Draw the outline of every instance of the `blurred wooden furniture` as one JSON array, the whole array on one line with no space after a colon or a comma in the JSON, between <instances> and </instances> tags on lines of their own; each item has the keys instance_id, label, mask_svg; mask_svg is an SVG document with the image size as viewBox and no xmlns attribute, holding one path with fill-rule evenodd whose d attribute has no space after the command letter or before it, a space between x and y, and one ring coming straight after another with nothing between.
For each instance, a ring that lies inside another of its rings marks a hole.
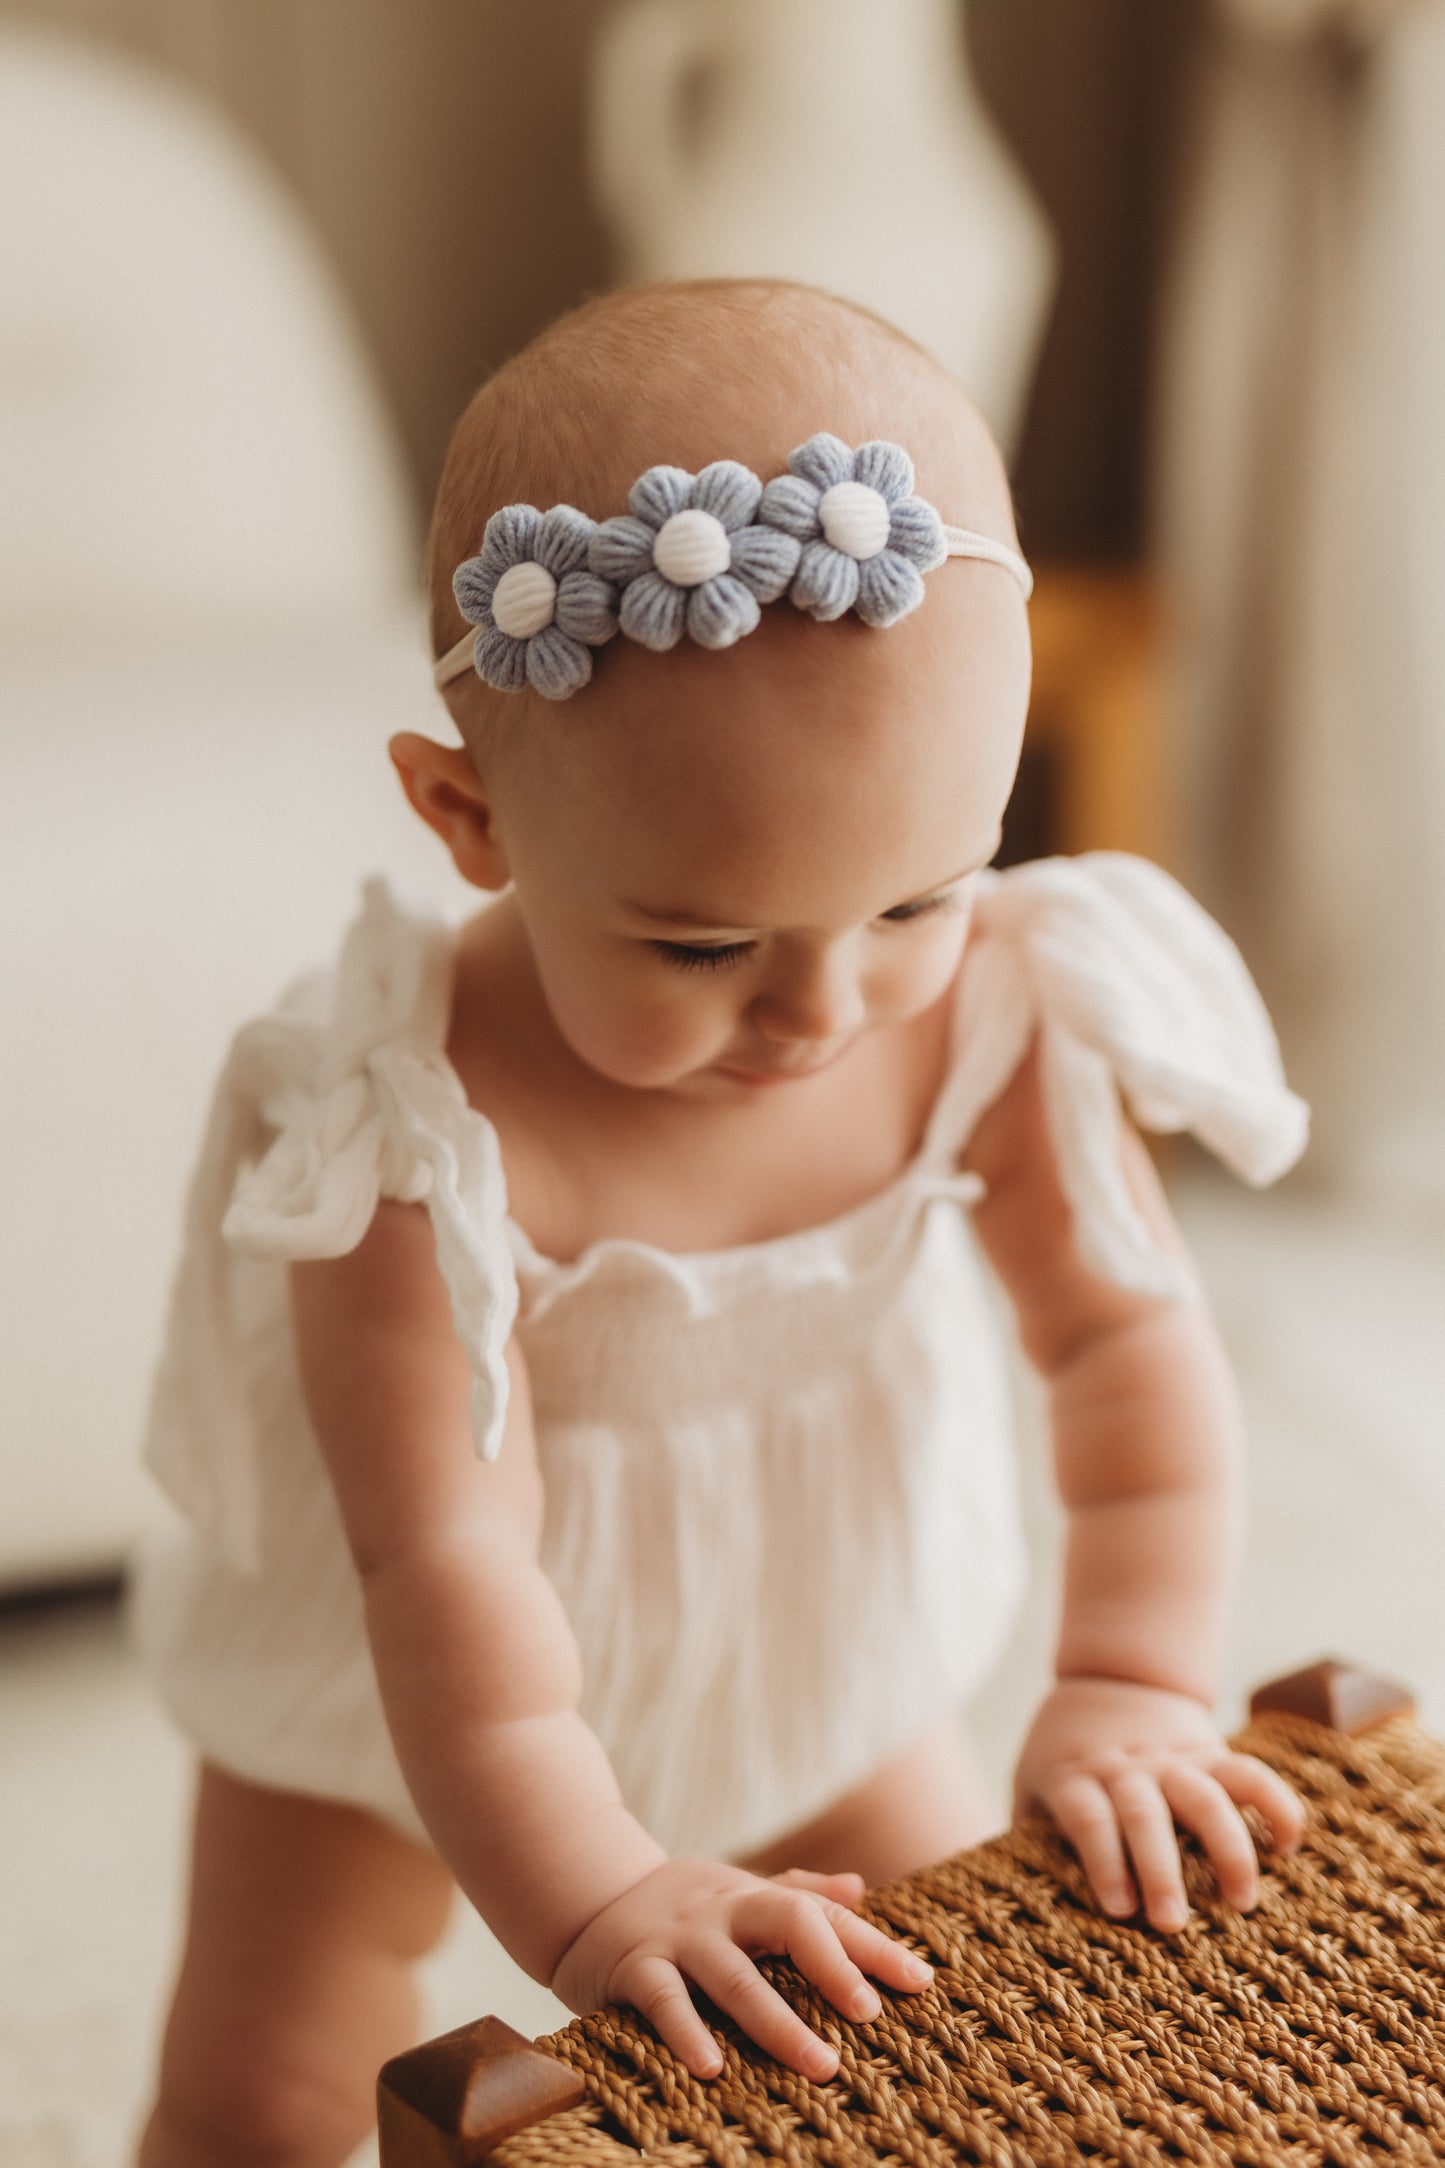
<instances>
[{"instance_id":1,"label":"blurred wooden furniture","mask_svg":"<svg viewBox=\"0 0 1445 2168\"><path fill-rule=\"evenodd\" d=\"M1160 755L1160 608L1151 576L1140 567L1044 566L1039 567L1029 613L1034 652L1033 688L1018 784L1005 821L1001 862L1101 848L1126 850L1157 859L1167 856Z\"/></svg>"},{"instance_id":2,"label":"blurred wooden furniture","mask_svg":"<svg viewBox=\"0 0 1445 2168\"><path fill-rule=\"evenodd\" d=\"M819 2086L779 2067L704 2004L724 2048L724 2073L706 2085L693 2079L634 2012L609 2007L531 2045L489 2018L389 2062L378 2081L383 2168L646 2168L754 2168L779 2160L798 2168L1066 2167L1086 2159L1149 2168L1182 2161L1208 2168L1377 2168L1382 2158L1423 2163L1445 2159L1445 1747L1414 1722L1410 1696L1391 1682L1327 1661L1258 1690L1236 1745L1276 1766L1306 1802L1310 1821L1299 1853L1264 1856L1260 1905L1244 1916L1219 1901L1206 1863L1186 1844L1186 1880L1194 1918L1173 1938L1101 1915L1073 1855L1048 1823L1034 1822L867 1896L863 1913L931 1958L936 1981L919 1996L889 1996L872 2024L845 2024L782 1960L763 1963L769 1980L841 2053L837 2078Z\"/></svg>"}]
</instances>

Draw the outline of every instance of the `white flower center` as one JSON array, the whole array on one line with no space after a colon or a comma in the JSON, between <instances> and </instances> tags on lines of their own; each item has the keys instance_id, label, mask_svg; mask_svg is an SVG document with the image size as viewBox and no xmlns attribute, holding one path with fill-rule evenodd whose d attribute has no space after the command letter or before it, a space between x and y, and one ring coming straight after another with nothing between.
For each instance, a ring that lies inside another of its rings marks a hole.
<instances>
[{"instance_id":1,"label":"white flower center","mask_svg":"<svg viewBox=\"0 0 1445 2168\"><path fill-rule=\"evenodd\" d=\"M891 517L887 502L877 490L859 482L848 479L833 486L820 499L818 514L825 538L838 551L857 560L866 560L878 554L887 544Z\"/></svg>"},{"instance_id":2,"label":"white flower center","mask_svg":"<svg viewBox=\"0 0 1445 2168\"><path fill-rule=\"evenodd\" d=\"M492 615L497 628L505 634L518 639L528 639L547 627L553 620L557 587L554 577L542 564L526 560L509 568L498 581L492 600Z\"/></svg>"},{"instance_id":3,"label":"white flower center","mask_svg":"<svg viewBox=\"0 0 1445 2168\"><path fill-rule=\"evenodd\" d=\"M721 522L712 514L698 509L686 509L670 517L659 530L652 554L655 567L666 579L681 587L695 587L729 569L731 558L729 537Z\"/></svg>"}]
</instances>

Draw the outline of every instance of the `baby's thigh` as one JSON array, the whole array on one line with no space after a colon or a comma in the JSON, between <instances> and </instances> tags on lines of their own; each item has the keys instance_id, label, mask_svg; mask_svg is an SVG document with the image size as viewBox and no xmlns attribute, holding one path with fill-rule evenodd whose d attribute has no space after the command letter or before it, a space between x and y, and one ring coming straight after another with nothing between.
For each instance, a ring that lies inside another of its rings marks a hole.
<instances>
[{"instance_id":1,"label":"baby's thigh","mask_svg":"<svg viewBox=\"0 0 1445 2168\"><path fill-rule=\"evenodd\" d=\"M908 1874L975 1843L1003 1827L1003 1818L994 1806L964 1722L948 1716L806 1824L737 1863L761 1875L797 1867L822 1872L858 1871L869 1887Z\"/></svg>"},{"instance_id":2,"label":"baby's thigh","mask_svg":"<svg viewBox=\"0 0 1445 2168\"><path fill-rule=\"evenodd\" d=\"M375 2075L380 2063L414 2041L419 2014L412 1969L445 1929L454 1888L439 1858L359 1809L253 1785L206 1764L198 1791L186 1946L163 2050L159 2103L141 2156L144 2163L210 2159L208 2141L224 2130L237 2158L342 2159L371 2126Z\"/></svg>"}]
</instances>

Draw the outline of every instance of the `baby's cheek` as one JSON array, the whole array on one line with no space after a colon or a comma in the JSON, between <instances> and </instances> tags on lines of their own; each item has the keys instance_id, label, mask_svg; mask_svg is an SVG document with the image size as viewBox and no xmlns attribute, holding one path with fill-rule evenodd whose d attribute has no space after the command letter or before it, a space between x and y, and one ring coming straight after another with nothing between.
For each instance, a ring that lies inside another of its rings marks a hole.
<instances>
[{"instance_id":1,"label":"baby's cheek","mask_svg":"<svg viewBox=\"0 0 1445 2168\"><path fill-rule=\"evenodd\" d=\"M915 936L905 952L901 950L888 960L869 1005L880 1019L902 1020L927 1010L946 993L958 974L967 938L967 920L952 915L948 920L929 927L926 937Z\"/></svg>"},{"instance_id":2,"label":"baby's cheek","mask_svg":"<svg viewBox=\"0 0 1445 2168\"><path fill-rule=\"evenodd\" d=\"M602 988L578 989L564 1010L553 1007L557 1022L576 1053L591 1066L618 1083L641 1089L667 1083L711 1058L726 1033L713 1016L711 1002L639 993L635 988L614 992L610 999Z\"/></svg>"}]
</instances>

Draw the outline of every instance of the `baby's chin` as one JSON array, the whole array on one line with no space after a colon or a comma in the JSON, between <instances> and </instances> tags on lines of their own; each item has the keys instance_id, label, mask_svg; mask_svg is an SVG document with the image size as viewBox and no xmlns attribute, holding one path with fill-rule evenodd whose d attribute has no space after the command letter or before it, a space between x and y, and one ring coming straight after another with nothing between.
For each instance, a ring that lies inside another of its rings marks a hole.
<instances>
[{"instance_id":1,"label":"baby's chin","mask_svg":"<svg viewBox=\"0 0 1445 2168\"><path fill-rule=\"evenodd\" d=\"M658 1050L629 1046L587 1030L584 1022L553 1010L553 1023L571 1055L598 1080L617 1089L642 1093L681 1093L686 1096L697 1096L688 1089L694 1079L709 1075L709 1062L677 1059Z\"/></svg>"},{"instance_id":2,"label":"baby's chin","mask_svg":"<svg viewBox=\"0 0 1445 2168\"><path fill-rule=\"evenodd\" d=\"M595 1072L617 1088L659 1098L667 1098L701 1104L732 1104L754 1096L758 1088L746 1079L714 1063L680 1069L640 1069L634 1066L619 1065L603 1068L593 1064Z\"/></svg>"},{"instance_id":3,"label":"baby's chin","mask_svg":"<svg viewBox=\"0 0 1445 2168\"><path fill-rule=\"evenodd\" d=\"M705 1060L685 1065L640 1062L595 1051L591 1059L579 1046L573 1049L594 1073L617 1088L700 1104L735 1105L788 1097L805 1090L810 1080L833 1068L856 1044L856 1035L822 1052L784 1061L730 1054L725 1050Z\"/></svg>"},{"instance_id":4,"label":"baby's chin","mask_svg":"<svg viewBox=\"0 0 1445 2168\"><path fill-rule=\"evenodd\" d=\"M847 1048L837 1048L824 1059L812 1059L807 1064L775 1065L732 1057L725 1051L694 1061L666 1060L591 1041L584 1034L562 1032L574 1056L598 1079L620 1090L707 1104L730 1105L797 1091L810 1077L831 1066Z\"/></svg>"}]
</instances>

